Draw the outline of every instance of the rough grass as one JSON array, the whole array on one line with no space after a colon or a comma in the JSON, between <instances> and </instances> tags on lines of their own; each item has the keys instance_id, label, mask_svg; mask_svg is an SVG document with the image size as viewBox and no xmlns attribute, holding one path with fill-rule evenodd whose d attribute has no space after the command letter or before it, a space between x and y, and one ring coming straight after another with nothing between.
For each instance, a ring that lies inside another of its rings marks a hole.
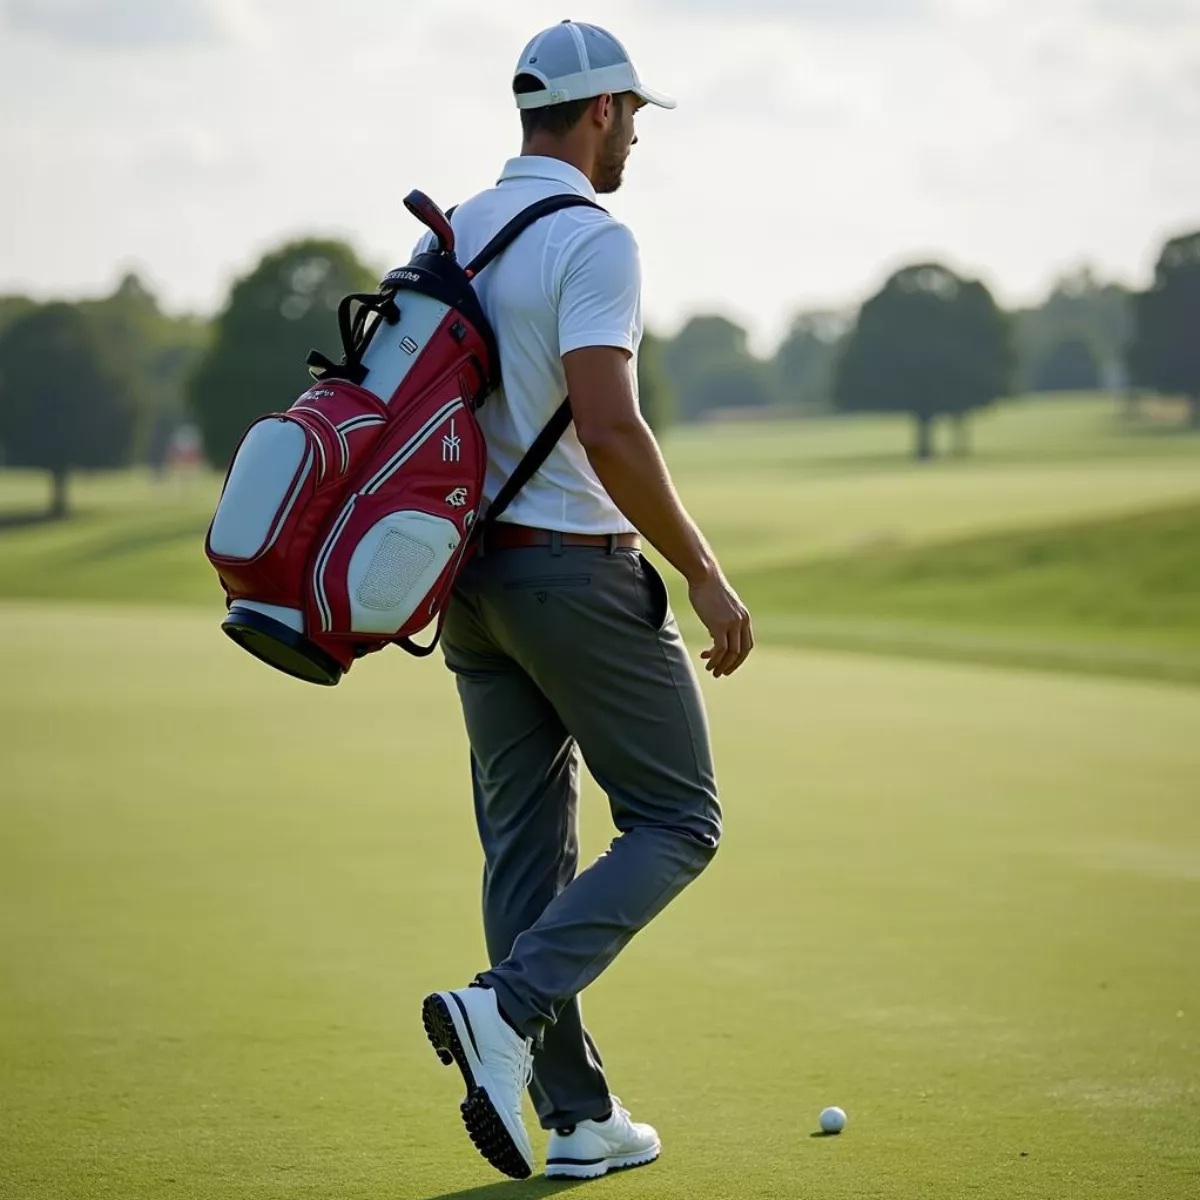
<instances>
[{"instance_id":1,"label":"rough grass","mask_svg":"<svg viewBox=\"0 0 1200 1200\"><path fill-rule=\"evenodd\" d=\"M969 658L983 654L991 647L1011 660L1053 661L1174 678L1200 680L1200 504L1146 513L907 548L886 548L747 574L742 586L751 605L777 637L786 639L789 618L802 639L806 621L812 638L835 629L888 631L899 648L907 632L916 648L925 643L932 651L940 639L947 655L959 647Z\"/></svg>"},{"instance_id":2,"label":"rough grass","mask_svg":"<svg viewBox=\"0 0 1200 1200\"><path fill-rule=\"evenodd\" d=\"M1111 397L1009 402L977 420L974 457L919 466L907 458L910 429L903 419L874 418L692 428L674 431L666 450L685 500L713 541L731 578L753 602L760 637L771 641L1190 679L1197 678L1195 592L1173 594L1171 578L1195 570L1194 537L1177 542L1169 510L1200 499L1200 438L1124 422ZM185 603L214 607L220 594L201 549L219 481L207 475L182 486L130 475L81 477L73 488L78 515L66 523L0 529L0 597ZM1162 535L1143 553L1126 537L1121 555L1106 553L1090 523L1162 508ZM0 472L0 513L28 514L45 502L45 481L31 474ZM1045 550L1053 560L1035 569L1021 556Z\"/></svg>"},{"instance_id":3,"label":"rough grass","mask_svg":"<svg viewBox=\"0 0 1200 1200\"><path fill-rule=\"evenodd\" d=\"M764 649L745 673L708 689L727 816L727 839L711 871L635 943L588 995L586 1007L618 1094L664 1135L660 1164L591 1188L620 1197L793 1197L1184 1198L1200 1174L1200 955L1199 692L1156 685ZM272 675L219 637L215 613L11 603L0 607L0 1195L9 1200L528 1197L560 1189L502 1183L472 1151L458 1122L458 1076L437 1066L419 1028L419 999L427 989L462 984L481 963L475 844L463 738L450 679L438 665L386 654L363 662L331 693ZM810 1138L819 1109L833 1102L848 1110L850 1128L838 1139ZM586 804L585 847L595 853L612 833L594 791Z\"/></svg>"}]
</instances>

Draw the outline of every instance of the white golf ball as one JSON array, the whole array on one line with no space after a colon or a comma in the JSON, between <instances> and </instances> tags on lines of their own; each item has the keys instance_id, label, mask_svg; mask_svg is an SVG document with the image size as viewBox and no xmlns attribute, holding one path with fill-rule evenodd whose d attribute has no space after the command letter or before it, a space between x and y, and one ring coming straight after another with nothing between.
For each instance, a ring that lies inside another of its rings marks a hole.
<instances>
[{"instance_id":1,"label":"white golf ball","mask_svg":"<svg viewBox=\"0 0 1200 1200\"><path fill-rule=\"evenodd\" d=\"M835 1106L831 1106L826 1108L820 1113L819 1122L822 1131L829 1134L838 1134L845 1128L847 1121L846 1113L840 1108Z\"/></svg>"}]
</instances>

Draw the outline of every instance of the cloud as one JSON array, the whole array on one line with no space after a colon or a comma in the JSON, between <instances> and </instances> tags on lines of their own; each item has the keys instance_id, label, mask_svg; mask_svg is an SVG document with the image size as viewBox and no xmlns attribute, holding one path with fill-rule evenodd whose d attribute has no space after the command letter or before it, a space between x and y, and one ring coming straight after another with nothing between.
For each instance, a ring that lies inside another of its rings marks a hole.
<instances>
[{"instance_id":1,"label":"cloud","mask_svg":"<svg viewBox=\"0 0 1200 1200\"><path fill-rule=\"evenodd\" d=\"M1108 271L1143 278L1162 230L1195 226L1200 156L1185 153L1200 122L1200 52L1185 23L1155 19L1170 10L1196 11L1193 0L813 0L610 0L597 18L622 36L647 80L681 98L677 114L646 114L626 187L609 203L637 231L643 248L648 316L665 327L701 307L726 308L767 329L789 309L863 294L912 252L993 270L1005 300L1034 298L1057 267L1087 255ZM230 275L279 238L309 229L345 229L373 255L394 265L411 245L413 227L397 199L415 185L449 204L490 183L501 160L519 144L508 73L527 37L566 14L557 0L437 0L0 0L0 160L11 166L22 187L0 190L0 287L50 292L106 287L121 262L144 262L171 305L217 306ZM746 194L773 234L770 256L745 256ZM351 123L331 95L364 97ZM311 175L315 147L325 170L319 187L296 187ZM298 86L297 63L310 63L320 86Z\"/></svg>"},{"instance_id":2,"label":"cloud","mask_svg":"<svg viewBox=\"0 0 1200 1200\"><path fill-rule=\"evenodd\" d=\"M1185 140L1200 127L1200 75L1185 77L1143 74L1130 74L1113 85L1110 101L1110 120L1141 131L1146 137L1151 131L1160 138L1178 137Z\"/></svg>"},{"instance_id":3,"label":"cloud","mask_svg":"<svg viewBox=\"0 0 1200 1200\"><path fill-rule=\"evenodd\" d=\"M872 23L887 24L921 22L934 13L934 0L738 0L651 0L647 7L689 15L723 17L735 22L756 18L776 18L787 19L796 24L859 25Z\"/></svg>"},{"instance_id":4,"label":"cloud","mask_svg":"<svg viewBox=\"0 0 1200 1200\"><path fill-rule=\"evenodd\" d=\"M1181 20L1196 12L1192 0L1091 0L1090 7L1091 13L1100 18L1116 22L1143 25L1155 25L1161 22Z\"/></svg>"},{"instance_id":5,"label":"cloud","mask_svg":"<svg viewBox=\"0 0 1200 1200\"><path fill-rule=\"evenodd\" d=\"M5 0L0 8L0 28L37 37L66 46L125 48L156 47L218 42L225 40L230 32L229 15L225 0Z\"/></svg>"}]
</instances>

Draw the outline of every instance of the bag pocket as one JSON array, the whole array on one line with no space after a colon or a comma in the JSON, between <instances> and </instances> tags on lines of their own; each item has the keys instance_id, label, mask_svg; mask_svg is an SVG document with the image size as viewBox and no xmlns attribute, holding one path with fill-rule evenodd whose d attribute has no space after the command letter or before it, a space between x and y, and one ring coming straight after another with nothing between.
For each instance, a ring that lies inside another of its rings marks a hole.
<instances>
[{"instance_id":1,"label":"bag pocket","mask_svg":"<svg viewBox=\"0 0 1200 1200\"><path fill-rule=\"evenodd\" d=\"M318 465L318 451L324 456L312 433L295 420L279 414L258 420L246 433L238 447L208 533L208 555L221 561L245 563L258 560L272 548L307 483Z\"/></svg>"},{"instance_id":2,"label":"bag pocket","mask_svg":"<svg viewBox=\"0 0 1200 1200\"><path fill-rule=\"evenodd\" d=\"M436 596L434 589L449 564L458 554L462 539L454 522L430 513L412 510L393 512L376 523L362 536L349 560L346 576L352 632L391 634L405 627L428 596ZM432 619L432 611L424 619Z\"/></svg>"},{"instance_id":3,"label":"bag pocket","mask_svg":"<svg viewBox=\"0 0 1200 1200\"><path fill-rule=\"evenodd\" d=\"M352 497L320 549L311 574L311 596L319 631L335 635L366 634L393 637L415 619L421 629L432 618L441 590L434 587L463 550L461 533L452 520L424 511L408 509L381 512L369 497ZM431 596L435 602L433 608L425 604ZM423 604L429 609L418 615Z\"/></svg>"},{"instance_id":4,"label":"bag pocket","mask_svg":"<svg viewBox=\"0 0 1200 1200\"><path fill-rule=\"evenodd\" d=\"M286 414L302 425L312 434L323 465L321 479L343 477L350 471L352 463L361 462L369 454L388 421L387 410L374 395L365 389L344 381L337 381L330 384L315 385L302 395Z\"/></svg>"}]
</instances>

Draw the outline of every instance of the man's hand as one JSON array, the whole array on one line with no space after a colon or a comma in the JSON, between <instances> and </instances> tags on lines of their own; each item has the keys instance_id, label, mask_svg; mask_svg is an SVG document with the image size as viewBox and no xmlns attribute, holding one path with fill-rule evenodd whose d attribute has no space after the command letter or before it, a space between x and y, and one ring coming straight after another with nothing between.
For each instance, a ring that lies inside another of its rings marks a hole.
<instances>
[{"instance_id":1,"label":"man's hand","mask_svg":"<svg viewBox=\"0 0 1200 1200\"><path fill-rule=\"evenodd\" d=\"M716 679L731 674L739 668L753 649L754 641L750 615L738 596L721 574L718 572L703 581L689 586L689 598L694 610L713 639L712 647L702 652L701 657L706 660L706 668Z\"/></svg>"}]
</instances>

